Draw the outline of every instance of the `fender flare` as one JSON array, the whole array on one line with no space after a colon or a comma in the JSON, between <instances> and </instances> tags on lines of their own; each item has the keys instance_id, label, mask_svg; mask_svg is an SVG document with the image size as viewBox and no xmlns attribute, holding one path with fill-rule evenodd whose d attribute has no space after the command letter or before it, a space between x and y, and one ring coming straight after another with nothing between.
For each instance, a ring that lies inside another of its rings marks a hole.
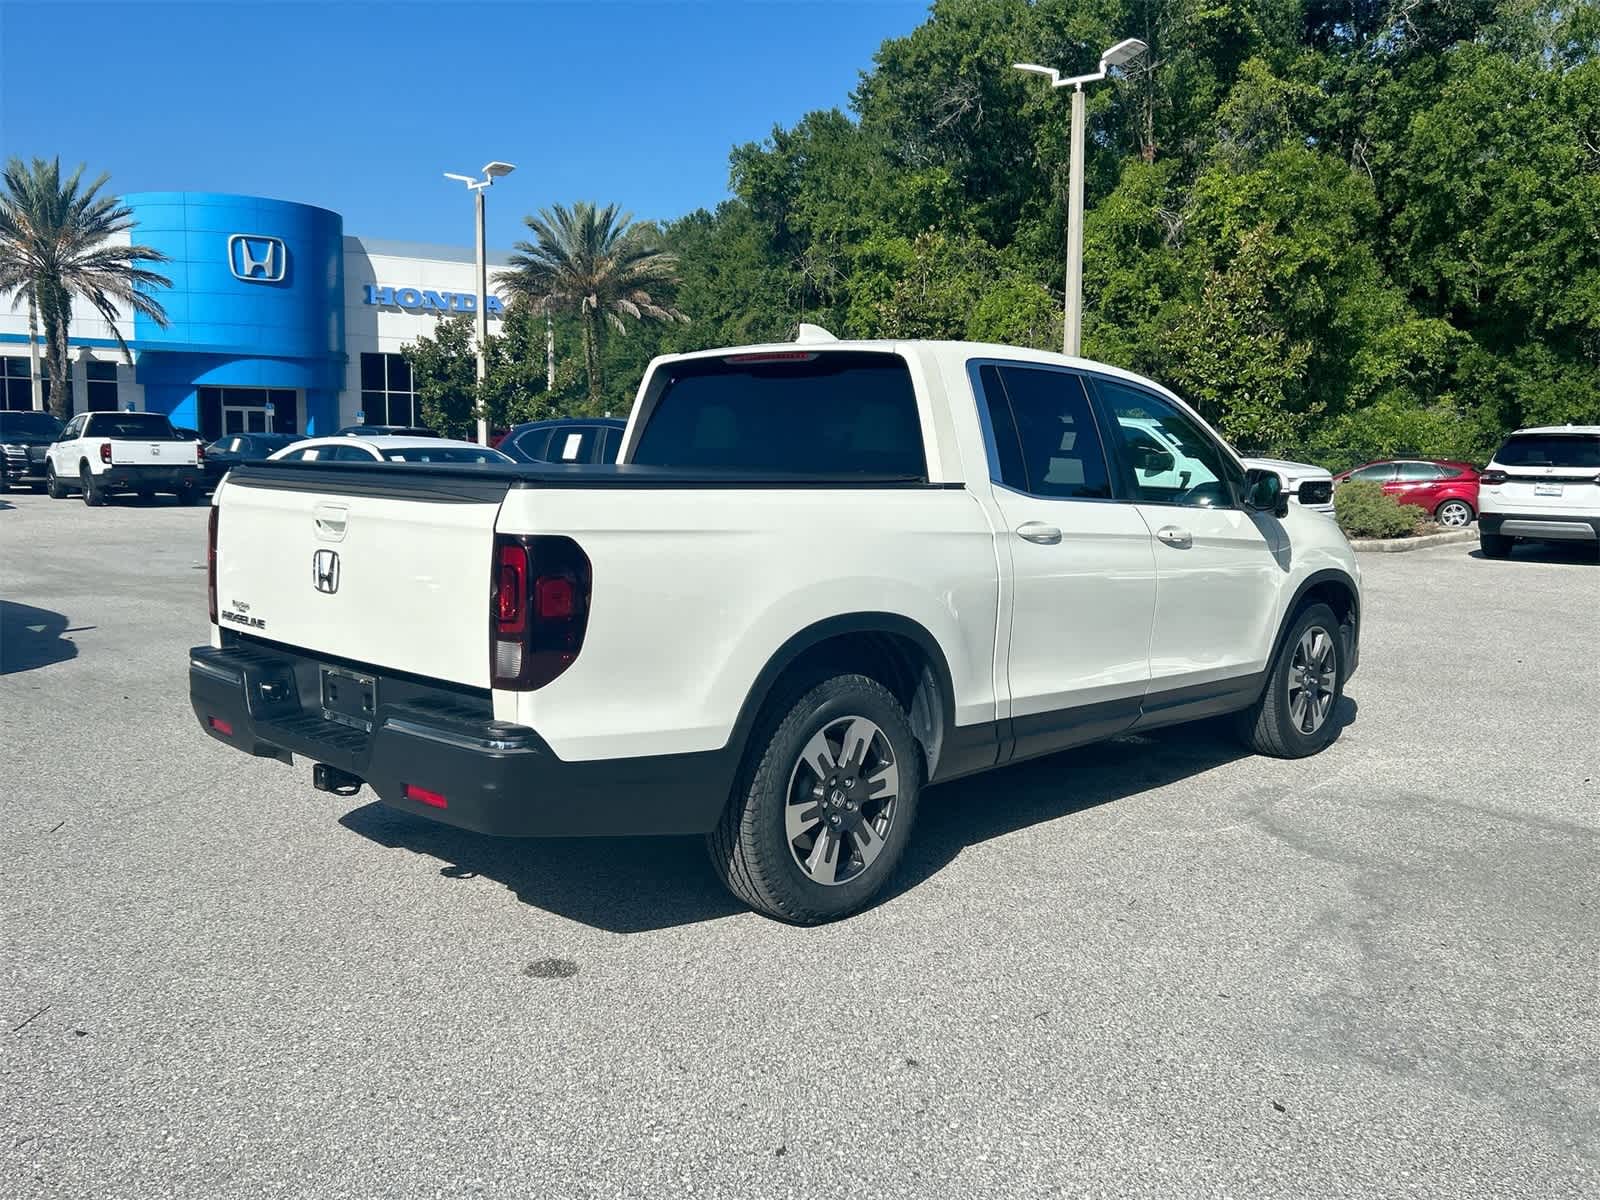
<instances>
[{"instance_id":1,"label":"fender flare","mask_svg":"<svg viewBox=\"0 0 1600 1200\"><path fill-rule=\"evenodd\" d=\"M1278 657L1291 624L1309 592L1318 587L1331 584L1345 592L1349 598L1351 623L1351 638L1348 650L1354 653L1359 644L1361 616L1361 600L1359 588L1350 574L1338 568L1325 568L1311 574L1299 584L1283 612L1267 663L1268 674ZM1353 657L1347 676L1354 671L1355 661Z\"/></svg>"},{"instance_id":2,"label":"fender flare","mask_svg":"<svg viewBox=\"0 0 1600 1200\"><path fill-rule=\"evenodd\" d=\"M833 638L854 634L884 634L903 638L917 645L930 669L941 712L938 726L929 731L935 744L926 746L930 759L936 760L941 746L954 726L955 707L953 682L945 653L933 634L917 621L900 614L885 612L859 612L830 616L801 629L783 642L767 661L751 685L737 717L728 744L738 759L742 759L757 718L771 697L781 675L810 651Z\"/></svg>"}]
</instances>

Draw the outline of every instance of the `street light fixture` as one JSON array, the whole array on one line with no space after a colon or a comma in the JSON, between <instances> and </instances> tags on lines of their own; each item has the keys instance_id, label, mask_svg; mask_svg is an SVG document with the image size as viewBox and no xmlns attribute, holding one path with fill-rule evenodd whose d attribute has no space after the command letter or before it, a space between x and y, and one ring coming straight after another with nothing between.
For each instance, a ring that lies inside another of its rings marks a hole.
<instances>
[{"instance_id":1,"label":"street light fixture","mask_svg":"<svg viewBox=\"0 0 1600 1200\"><path fill-rule=\"evenodd\" d=\"M481 385L487 376L486 346L487 330L487 274L485 220L485 190L492 185L495 179L508 175L515 170L515 165L497 160L484 165L482 179L456 173L444 172L446 178L463 183L475 196L476 220L476 278L477 282L476 321L477 344L476 371L477 380ZM487 418L481 415L478 420L478 443L487 446L489 441Z\"/></svg>"},{"instance_id":2,"label":"street light fixture","mask_svg":"<svg viewBox=\"0 0 1600 1200\"><path fill-rule=\"evenodd\" d=\"M1072 87L1070 166L1069 171L1068 228L1063 346L1065 355L1078 356L1081 348L1082 262L1085 115L1083 85L1104 80L1113 69L1125 66L1147 52L1148 46L1140 39L1130 38L1118 42L1102 53L1096 73L1063 78L1057 69L1029 63L1014 63L1015 69L1048 77L1053 88Z\"/></svg>"}]
</instances>

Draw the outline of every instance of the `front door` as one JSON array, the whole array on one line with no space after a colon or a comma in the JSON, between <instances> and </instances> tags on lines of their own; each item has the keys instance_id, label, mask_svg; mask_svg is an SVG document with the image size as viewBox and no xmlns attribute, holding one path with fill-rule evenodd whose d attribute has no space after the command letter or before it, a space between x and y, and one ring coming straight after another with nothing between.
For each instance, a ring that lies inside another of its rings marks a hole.
<instances>
[{"instance_id":1,"label":"front door","mask_svg":"<svg viewBox=\"0 0 1600 1200\"><path fill-rule=\"evenodd\" d=\"M268 425L268 416L265 407L232 405L223 405L223 435L269 432Z\"/></svg>"},{"instance_id":2,"label":"front door","mask_svg":"<svg viewBox=\"0 0 1600 1200\"><path fill-rule=\"evenodd\" d=\"M1074 372L1034 364L994 363L977 366L977 391L989 447L994 501L1001 515L1000 554L1011 561L1013 592L1007 675L1017 759L1096 739L1129 727L1136 719L1149 676L1148 649L1156 597L1155 562L1149 531L1133 506L1113 500L1102 442L1082 378Z\"/></svg>"},{"instance_id":3,"label":"front door","mask_svg":"<svg viewBox=\"0 0 1600 1200\"><path fill-rule=\"evenodd\" d=\"M1150 653L1150 696L1145 707L1154 713L1169 704L1203 704L1212 691L1220 697L1231 680L1239 687L1253 686L1249 678L1265 668L1274 633L1277 602L1283 570L1276 552L1282 536L1271 516L1246 510L1242 504L1244 473L1234 457L1198 421L1159 394L1123 381L1096 375L1094 385L1107 421L1118 429L1115 448L1122 493L1130 498L1153 535L1158 585Z\"/></svg>"}]
</instances>

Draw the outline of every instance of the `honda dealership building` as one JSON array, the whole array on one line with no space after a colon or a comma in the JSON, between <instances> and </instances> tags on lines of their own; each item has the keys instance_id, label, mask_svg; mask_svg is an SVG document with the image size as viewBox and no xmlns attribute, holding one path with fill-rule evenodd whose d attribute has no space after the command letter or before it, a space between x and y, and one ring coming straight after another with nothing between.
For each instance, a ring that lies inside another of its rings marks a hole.
<instances>
[{"instance_id":1,"label":"honda dealership building","mask_svg":"<svg viewBox=\"0 0 1600 1200\"><path fill-rule=\"evenodd\" d=\"M97 311L75 304L70 331L72 411L127 408L168 414L176 425L197 428L207 440L232 432L269 429L316 434L354 423L415 424L420 420L412 380L400 348L431 331L441 315L476 312L474 251L346 237L339 214L312 206L271 199L211 193L139 193L123 197L137 224L122 240L152 246L170 259L154 268L173 282L152 292L169 317L165 328L143 315L127 314L114 331ZM0 408L33 407L26 305L0 308ZM505 256L490 254L489 330L495 333L503 305L493 293L493 272ZM114 334L124 337L135 361L127 365Z\"/></svg>"}]
</instances>

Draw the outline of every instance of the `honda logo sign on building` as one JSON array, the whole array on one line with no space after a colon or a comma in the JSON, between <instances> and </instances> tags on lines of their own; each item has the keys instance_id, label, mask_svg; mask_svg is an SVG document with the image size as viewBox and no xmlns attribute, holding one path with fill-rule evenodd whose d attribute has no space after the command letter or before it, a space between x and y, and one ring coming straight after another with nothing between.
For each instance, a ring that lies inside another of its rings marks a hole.
<instances>
[{"instance_id":1,"label":"honda logo sign on building","mask_svg":"<svg viewBox=\"0 0 1600 1200\"><path fill-rule=\"evenodd\" d=\"M230 269L236 279L255 282L280 282L286 277L287 251L282 239L270 236L247 234L232 234L228 240L228 258Z\"/></svg>"}]
</instances>

